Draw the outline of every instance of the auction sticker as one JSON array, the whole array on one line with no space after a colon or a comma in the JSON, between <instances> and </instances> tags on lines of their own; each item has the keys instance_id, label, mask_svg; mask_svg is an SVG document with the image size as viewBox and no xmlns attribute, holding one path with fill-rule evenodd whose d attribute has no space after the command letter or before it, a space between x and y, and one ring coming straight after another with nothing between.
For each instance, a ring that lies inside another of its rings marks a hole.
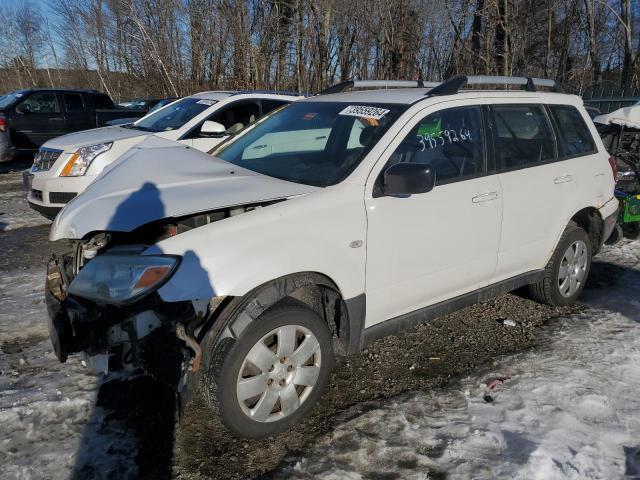
<instances>
[{"instance_id":1,"label":"auction sticker","mask_svg":"<svg viewBox=\"0 0 640 480\"><path fill-rule=\"evenodd\" d=\"M211 106L218 102L215 100L206 99L202 99L195 103L199 104Z\"/></svg>"},{"instance_id":2,"label":"auction sticker","mask_svg":"<svg viewBox=\"0 0 640 480\"><path fill-rule=\"evenodd\" d=\"M374 119L379 120L385 116L390 110L382 108L367 106L354 105L350 105L340 112L339 111L339 115L373 118Z\"/></svg>"}]
</instances>

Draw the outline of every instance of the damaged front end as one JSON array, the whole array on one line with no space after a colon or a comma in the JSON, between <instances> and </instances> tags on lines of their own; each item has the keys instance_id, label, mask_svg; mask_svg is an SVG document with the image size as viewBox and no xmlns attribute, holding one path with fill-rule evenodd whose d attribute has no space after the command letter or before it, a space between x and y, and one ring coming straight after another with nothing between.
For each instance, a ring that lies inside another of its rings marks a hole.
<instances>
[{"instance_id":1,"label":"damaged front end","mask_svg":"<svg viewBox=\"0 0 640 480\"><path fill-rule=\"evenodd\" d=\"M83 352L88 366L96 372L123 371L135 372L142 371L176 388L190 365L196 366L200 364L200 350L193 341L193 330L203 319L203 312L196 312L193 302L186 301L169 303L162 301L156 291L143 292L142 296L132 301L110 301L99 298L87 298L74 293L74 281L77 276L77 257L74 253L51 259L47 268L45 295L49 317L48 326L55 353L61 362L65 362L70 354ZM118 248L102 257L120 259L133 253L130 249L125 255ZM158 267L152 266L142 273L148 277L158 275L152 271Z\"/></svg>"},{"instance_id":2,"label":"damaged front end","mask_svg":"<svg viewBox=\"0 0 640 480\"><path fill-rule=\"evenodd\" d=\"M143 372L181 391L185 389L190 373L196 373L201 367L202 353L197 337L205 321L223 299L215 296L170 302L162 299L158 291L180 267L184 260L176 255L149 254L149 247L162 240L220 220L254 210L276 202L271 201L205 212L176 219L164 219L141 227L131 232L102 232L83 240L74 242L72 251L59 257L53 256L47 266L45 296L49 315L48 324L51 340L58 359L64 363L71 354L82 352L89 367L96 372Z\"/></svg>"}]
</instances>

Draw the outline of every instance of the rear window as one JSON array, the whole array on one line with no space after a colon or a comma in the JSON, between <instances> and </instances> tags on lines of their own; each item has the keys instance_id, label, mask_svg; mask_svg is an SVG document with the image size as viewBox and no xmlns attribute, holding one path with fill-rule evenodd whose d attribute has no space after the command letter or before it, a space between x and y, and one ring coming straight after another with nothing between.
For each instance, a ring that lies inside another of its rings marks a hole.
<instances>
[{"instance_id":1,"label":"rear window","mask_svg":"<svg viewBox=\"0 0 640 480\"><path fill-rule=\"evenodd\" d=\"M560 105L551 105L550 109L558 126L559 140L559 153L561 157L567 157L585 155L594 152L596 148L592 135L583 118L579 111L574 106Z\"/></svg>"},{"instance_id":2,"label":"rear window","mask_svg":"<svg viewBox=\"0 0 640 480\"><path fill-rule=\"evenodd\" d=\"M539 105L494 105L491 109L496 156L501 168L506 169L522 167L549 161L555 159L555 140L551 125L543 107Z\"/></svg>"}]
</instances>

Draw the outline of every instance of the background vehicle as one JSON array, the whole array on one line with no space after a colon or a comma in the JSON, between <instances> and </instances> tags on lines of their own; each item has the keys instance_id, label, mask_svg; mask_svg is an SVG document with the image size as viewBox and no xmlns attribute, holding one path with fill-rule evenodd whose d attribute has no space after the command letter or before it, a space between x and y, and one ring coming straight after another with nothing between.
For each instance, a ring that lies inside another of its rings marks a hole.
<instances>
[{"instance_id":1,"label":"background vehicle","mask_svg":"<svg viewBox=\"0 0 640 480\"><path fill-rule=\"evenodd\" d=\"M213 91L200 93L171 103L129 125L109 127L81 132L56 138L46 143L35 156L33 167L23 173L25 186L28 191L27 200L31 208L52 219L62 207L87 187L101 171L128 150L151 135L177 141L202 151L207 151L267 113L281 106L303 97L296 94L281 94L274 92L244 92Z\"/></svg>"},{"instance_id":2,"label":"background vehicle","mask_svg":"<svg viewBox=\"0 0 640 480\"><path fill-rule=\"evenodd\" d=\"M299 101L252 125L208 155L156 138L131 151L60 213L52 227L51 240L73 239L74 252L49 264L46 289L51 318L53 343L61 361L71 352L83 350L96 365L147 370L171 383L185 398L199 384L212 410L232 431L250 437L264 437L288 428L310 410L328 382L335 351L353 352L378 338L496 295L528 285L535 300L556 306L572 304L581 293L589 273L591 259L614 227L617 210L612 164L578 96L537 91L539 87L554 87L554 82L526 78L458 77L436 87L326 94ZM462 90L470 82L486 85L506 84L525 87L524 91Z\"/></svg>"},{"instance_id":3,"label":"background vehicle","mask_svg":"<svg viewBox=\"0 0 640 480\"><path fill-rule=\"evenodd\" d=\"M140 113L134 110L117 109L108 95L92 90L50 89L30 89L11 92L0 98L0 116L9 130L11 141L17 153L33 153L48 140L68 133L102 126L111 119L126 117L139 117Z\"/></svg>"},{"instance_id":4,"label":"background vehicle","mask_svg":"<svg viewBox=\"0 0 640 480\"><path fill-rule=\"evenodd\" d=\"M617 169L616 176L616 196L620 202L620 212L617 227L611 239L611 244L624 237L633 240L640 238L640 105L635 105L617 110L608 114L598 116L594 120L605 145L615 161Z\"/></svg>"},{"instance_id":5,"label":"background vehicle","mask_svg":"<svg viewBox=\"0 0 640 480\"><path fill-rule=\"evenodd\" d=\"M143 116L150 114L166 105L167 105L178 99L177 97L172 97L173 98L147 100L135 102L132 102L132 107L124 107L127 108L132 108L138 111L140 106L146 113L137 117L130 117L116 119L106 122L106 126L112 126L129 124L134 122Z\"/></svg>"}]
</instances>

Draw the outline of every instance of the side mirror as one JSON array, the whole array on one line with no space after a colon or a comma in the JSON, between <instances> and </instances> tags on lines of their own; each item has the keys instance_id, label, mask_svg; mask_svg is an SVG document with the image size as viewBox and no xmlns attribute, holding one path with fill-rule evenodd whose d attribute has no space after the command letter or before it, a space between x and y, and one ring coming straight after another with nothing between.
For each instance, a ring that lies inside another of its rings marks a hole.
<instances>
[{"instance_id":1,"label":"side mirror","mask_svg":"<svg viewBox=\"0 0 640 480\"><path fill-rule=\"evenodd\" d=\"M427 193L433 189L435 185L435 173L432 169L431 166L417 163L398 163L388 168L384 173L382 189L383 194L389 196L405 196L415 194Z\"/></svg>"},{"instance_id":2,"label":"side mirror","mask_svg":"<svg viewBox=\"0 0 640 480\"><path fill-rule=\"evenodd\" d=\"M200 130L200 134L205 137L219 138L227 135L225 127L221 124L217 122L207 120L203 123Z\"/></svg>"}]
</instances>

